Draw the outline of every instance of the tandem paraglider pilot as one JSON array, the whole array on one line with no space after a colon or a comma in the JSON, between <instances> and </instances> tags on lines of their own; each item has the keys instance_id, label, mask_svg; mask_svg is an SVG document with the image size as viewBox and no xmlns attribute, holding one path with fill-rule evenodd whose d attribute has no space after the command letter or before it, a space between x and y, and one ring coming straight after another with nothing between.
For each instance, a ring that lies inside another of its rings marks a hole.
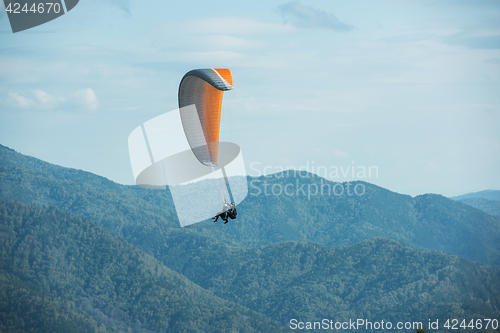
<instances>
[{"instance_id":1,"label":"tandem paraglider pilot","mask_svg":"<svg viewBox=\"0 0 500 333\"><path fill-rule=\"evenodd\" d=\"M227 204L227 203L224 204L222 212L217 213L217 215L213 218L214 222L217 222L218 218L221 217L223 221L224 219L224 224L228 223L228 217L232 219L236 219L237 213L236 206L235 208L234 202L231 202L231 204Z\"/></svg>"}]
</instances>

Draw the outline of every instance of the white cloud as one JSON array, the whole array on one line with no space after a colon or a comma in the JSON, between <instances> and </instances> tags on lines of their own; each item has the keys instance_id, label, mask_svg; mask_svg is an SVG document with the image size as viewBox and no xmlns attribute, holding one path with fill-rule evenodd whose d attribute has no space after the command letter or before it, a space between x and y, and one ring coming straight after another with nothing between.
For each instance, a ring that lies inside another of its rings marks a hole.
<instances>
[{"instance_id":1,"label":"white cloud","mask_svg":"<svg viewBox=\"0 0 500 333\"><path fill-rule=\"evenodd\" d=\"M94 110L98 109L99 105L99 103L97 97L95 93L91 88L81 90L77 91L74 95L74 102L81 107L90 110Z\"/></svg>"},{"instance_id":2,"label":"white cloud","mask_svg":"<svg viewBox=\"0 0 500 333\"><path fill-rule=\"evenodd\" d=\"M52 109L57 107L57 106L65 101L65 97L56 97L52 96L46 92L41 90L34 90L33 93L35 97L35 98L38 102L38 106L43 108Z\"/></svg>"},{"instance_id":3,"label":"white cloud","mask_svg":"<svg viewBox=\"0 0 500 333\"><path fill-rule=\"evenodd\" d=\"M354 27L341 21L332 13L306 5L303 5L296 1L292 1L283 4L278 7L278 9L281 13L285 22L300 28L320 28L331 29L337 31L351 31Z\"/></svg>"},{"instance_id":4,"label":"white cloud","mask_svg":"<svg viewBox=\"0 0 500 333\"><path fill-rule=\"evenodd\" d=\"M27 93L17 92L8 92L7 95L6 104L16 108L31 109L56 109L69 103L77 106L82 109L89 110L96 110L99 106L99 102L95 93L90 87L71 94L67 98L62 96L54 96L42 90L36 89Z\"/></svg>"},{"instance_id":5,"label":"white cloud","mask_svg":"<svg viewBox=\"0 0 500 333\"><path fill-rule=\"evenodd\" d=\"M36 103L32 100L23 96L23 95L13 92L15 93L8 93L9 98L8 96L7 103L10 105L14 107L23 108L28 108L33 107Z\"/></svg>"},{"instance_id":6,"label":"white cloud","mask_svg":"<svg viewBox=\"0 0 500 333\"><path fill-rule=\"evenodd\" d=\"M35 89L28 93L12 92L8 92L7 104L17 108L45 109L55 109L60 105L65 102L65 98L60 96L56 97L49 94L43 90Z\"/></svg>"}]
</instances>

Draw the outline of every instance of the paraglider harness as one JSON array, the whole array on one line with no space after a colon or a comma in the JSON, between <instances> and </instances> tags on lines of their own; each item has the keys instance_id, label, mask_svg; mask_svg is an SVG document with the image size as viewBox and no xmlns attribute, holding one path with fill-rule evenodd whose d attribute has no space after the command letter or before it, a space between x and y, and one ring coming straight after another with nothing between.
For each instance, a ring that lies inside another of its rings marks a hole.
<instances>
[{"instance_id":1,"label":"paraglider harness","mask_svg":"<svg viewBox=\"0 0 500 333\"><path fill-rule=\"evenodd\" d=\"M233 201L229 205L226 201L223 206L222 212L217 213L217 215L213 218L214 222L217 222L218 218L221 217L223 221L224 219L224 224L228 223L228 218L235 219L236 219L237 213L236 208Z\"/></svg>"}]
</instances>

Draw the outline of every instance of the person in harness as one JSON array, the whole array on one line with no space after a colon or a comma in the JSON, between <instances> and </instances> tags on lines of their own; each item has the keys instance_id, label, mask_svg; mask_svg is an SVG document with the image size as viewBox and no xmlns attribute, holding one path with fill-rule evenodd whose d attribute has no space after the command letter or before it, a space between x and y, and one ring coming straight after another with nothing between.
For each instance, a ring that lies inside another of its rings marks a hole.
<instances>
[{"instance_id":1,"label":"person in harness","mask_svg":"<svg viewBox=\"0 0 500 333\"><path fill-rule=\"evenodd\" d=\"M221 217L223 221L224 219L224 224L228 223L228 218L235 219L236 219L237 213L234 203L235 202L231 202L231 204L229 204L225 203L223 207L222 212L217 213L217 215L213 218L213 222L217 222L218 218Z\"/></svg>"}]
</instances>

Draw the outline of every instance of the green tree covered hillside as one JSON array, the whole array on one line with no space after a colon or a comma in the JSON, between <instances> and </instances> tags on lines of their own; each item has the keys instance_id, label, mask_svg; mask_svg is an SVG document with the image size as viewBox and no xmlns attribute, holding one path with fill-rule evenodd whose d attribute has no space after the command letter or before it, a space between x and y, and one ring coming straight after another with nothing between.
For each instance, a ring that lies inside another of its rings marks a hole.
<instances>
[{"instance_id":1,"label":"green tree covered hillside","mask_svg":"<svg viewBox=\"0 0 500 333\"><path fill-rule=\"evenodd\" d=\"M91 219L105 226L117 235L131 235L130 229L139 226L153 225L164 232L196 233L235 245L258 246L294 240L307 241L329 246L346 246L374 237L390 237L416 248L435 249L476 261L491 264L500 264L500 218L492 216L462 203L454 201L439 195L426 195L414 197L398 194L371 184L362 182L350 183L351 194L355 185L363 185L364 195L347 195L347 183L333 183L310 174L305 177L292 173L269 177L249 178L249 195L238 208L239 214L237 221L221 227L213 227L210 221L179 229L174 207L168 190L150 190L116 184L104 178L81 171L59 167L15 152L1 145L0 150L0 199L53 206ZM331 188L339 186L345 189L344 195L326 194L326 186L323 195L308 196L307 189L321 186L326 184ZM274 184L282 188L290 184L295 187L294 195L273 195L270 189ZM306 195L297 190L302 187Z\"/></svg>"},{"instance_id":2,"label":"green tree covered hillside","mask_svg":"<svg viewBox=\"0 0 500 333\"><path fill-rule=\"evenodd\" d=\"M162 264L100 226L82 218L53 208L46 208L12 202L0 202L0 240L1 246L0 269L13 276L37 294L42 296L42 301L27 301L25 306L38 307L47 295L52 307L70 302L101 324L117 329L150 332L197 332L203 329L219 332L278 332L284 329L263 316L236 304L220 299ZM29 312L17 311L10 299L15 294L23 294L23 290L16 287L8 278L4 283L9 286L4 292L2 304L7 302L8 311L22 317L18 324L28 321ZM41 318L50 324L50 319L41 313ZM55 309L56 317L60 317L59 311ZM65 323L54 322L60 326Z\"/></svg>"}]
</instances>

